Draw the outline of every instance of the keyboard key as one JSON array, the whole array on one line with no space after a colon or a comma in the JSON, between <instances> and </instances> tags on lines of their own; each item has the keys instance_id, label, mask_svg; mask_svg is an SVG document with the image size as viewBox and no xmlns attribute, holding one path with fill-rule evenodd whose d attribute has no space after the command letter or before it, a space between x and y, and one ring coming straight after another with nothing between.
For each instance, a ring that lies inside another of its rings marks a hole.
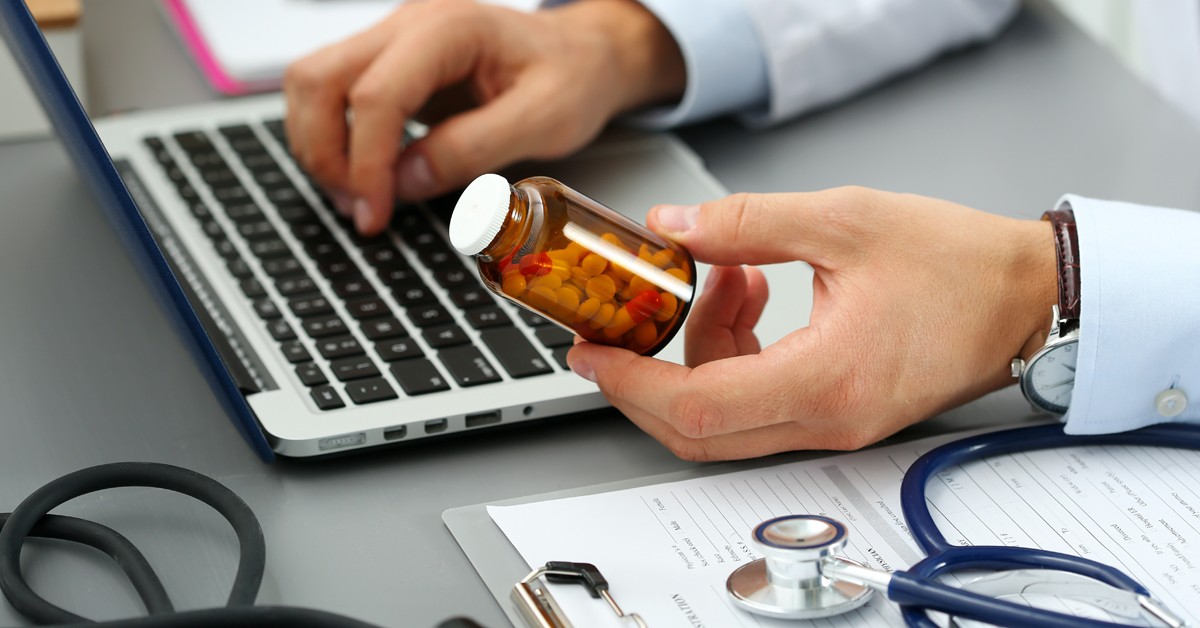
<instances>
[{"instance_id":1,"label":"keyboard key","mask_svg":"<svg viewBox=\"0 0 1200 628\"><path fill-rule=\"evenodd\" d=\"M239 204L225 205L225 214L232 220L238 222L257 220L261 219L263 215L261 210L255 203L243 203Z\"/></svg>"},{"instance_id":2,"label":"keyboard key","mask_svg":"<svg viewBox=\"0 0 1200 628\"><path fill-rule=\"evenodd\" d=\"M346 301L346 306L348 313L354 318L359 320L381 316L389 316L393 313L380 297L376 296L369 296Z\"/></svg>"},{"instance_id":3,"label":"keyboard key","mask_svg":"<svg viewBox=\"0 0 1200 628\"><path fill-rule=\"evenodd\" d=\"M214 150L204 150L206 151L189 152L189 157L193 165L198 169L202 171L217 169L228 169L226 162L220 154Z\"/></svg>"},{"instance_id":4,"label":"keyboard key","mask_svg":"<svg viewBox=\"0 0 1200 628\"><path fill-rule=\"evenodd\" d=\"M238 204L243 203L250 199L249 192L239 184L211 188L215 198L223 204Z\"/></svg>"},{"instance_id":5,"label":"keyboard key","mask_svg":"<svg viewBox=\"0 0 1200 628\"><path fill-rule=\"evenodd\" d=\"M467 387L493 382L500 381L501 377L498 373L475 346L468 344L441 350L438 355L440 359L460 386Z\"/></svg>"},{"instance_id":6,"label":"keyboard key","mask_svg":"<svg viewBox=\"0 0 1200 628\"><path fill-rule=\"evenodd\" d=\"M265 220L252 221L242 222L237 225L238 232L246 239L253 240L272 238L278 239L278 234L270 222Z\"/></svg>"},{"instance_id":7,"label":"keyboard key","mask_svg":"<svg viewBox=\"0 0 1200 628\"><path fill-rule=\"evenodd\" d=\"M309 392L320 410L329 410L341 408L346 405L333 387L325 385L313 389Z\"/></svg>"},{"instance_id":8,"label":"keyboard key","mask_svg":"<svg viewBox=\"0 0 1200 628\"><path fill-rule=\"evenodd\" d=\"M274 320L269 321L267 327L270 334L277 341L294 340L297 336L286 320L279 318Z\"/></svg>"},{"instance_id":9,"label":"keyboard key","mask_svg":"<svg viewBox=\"0 0 1200 628\"><path fill-rule=\"evenodd\" d=\"M178 133L173 136L183 150L190 152L212 148L211 141L204 132L198 131L187 131Z\"/></svg>"},{"instance_id":10,"label":"keyboard key","mask_svg":"<svg viewBox=\"0 0 1200 628\"><path fill-rule=\"evenodd\" d=\"M504 368L513 378L519 378L550 373L554 371L542 355L529 341L521 331L514 327L488 329L479 335Z\"/></svg>"},{"instance_id":11,"label":"keyboard key","mask_svg":"<svg viewBox=\"0 0 1200 628\"><path fill-rule=\"evenodd\" d=\"M398 320L393 317L386 317L367 320L361 324L361 330L368 339L373 340L377 340L408 335Z\"/></svg>"},{"instance_id":12,"label":"keyboard key","mask_svg":"<svg viewBox=\"0 0 1200 628\"><path fill-rule=\"evenodd\" d=\"M266 298L255 301L253 305L255 310L261 318L268 320L281 317L282 314L277 305L271 300Z\"/></svg>"},{"instance_id":13,"label":"keyboard key","mask_svg":"<svg viewBox=\"0 0 1200 628\"><path fill-rule=\"evenodd\" d=\"M284 185L291 185L291 181L287 175L281 170L262 169L254 173L254 179L257 184L265 188L274 187L278 187Z\"/></svg>"},{"instance_id":14,"label":"keyboard key","mask_svg":"<svg viewBox=\"0 0 1200 628\"><path fill-rule=\"evenodd\" d=\"M328 230L323 224L316 222L304 222L292 225L292 231L296 238L306 242L318 240L324 241L331 240L332 236Z\"/></svg>"},{"instance_id":15,"label":"keyboard key","mask_svg":"<svg viewBox=\"0 0 1200 628\"><path fill-rule=\"evenodd\" d=\"M315 386L327 383L327 379L319 366L311 362L298 365L295 370L297 375L304 384L308 386Z\"/></svg>"},{"instance_id":16,"label":"keyboard key","mask_svg":"<svg viewBox=\"0 0 1200 628\"><path fill-rule=\"evenodd\" d=\"M202 179L211 187L223 187L238 183L239 181L235 173L227 168L214 168L208 170L202 171ZM174 180L173 172L168 171L168 175Z\"/></svg>"},{"instance_id":17,"label":"keyboard key","mask_svg":"<svg viewBox=\"0 0 1200 628\"><path fill-rule=\"evenodd\" d=\"M282 119L271 119L263 121L263 125L271 134L275 139L286 147L286 132L284 127L284 123Z\"/></svg>"},{"instance_id":18,"label":"keyboard key","mask_svg":"<svg viewBox=\"0 0 1200 628\"><path fill-rule=\"evenodd\" d=\"M552 353L553 357L560 365L563 370L569 370L569 368L566 357L572 347L569 346L565 346L554 349Z\"/></svg>"},{"instance_id":19,"label":"keyboard key","mask_svg":"<svg viewBox=\"0 0 1200 628\"><path fill-rule=\"evenodd\" d=\"M378 268L377 272L380 279L385 285L392 286L400 285L419 281L419 275L410 267L406 264L393 264L388 266Z\"/></svg>"},{"instance_id":20,"label":"keyboard key","mask_svg":"<svg viewBox=\"0 0 1200 628\"><path fill-rule=\"evenodd\" d=\"M242 156L243 165L250 170L255 171L266 169L278 169L278 166L274 159L267 153L256 153Z\"/></svg>"},{"instance_id":21,"label":"keyboard key","mask_svg":"<svg viewBox=\"0 0 1200 628\"><path fill-rule=\"evenodd\" d=\"M297 340L291 340L281 343L281 350L290 363L298 363L311 361L311 355L301 341Z\"/></svg>"},{"instance_id":22,"label":"keyboard key","mask_svg":"<svg viewBox=\"0 0 1200 628\"><path fill-rule=\"evenodd\" d=\"M400 304L407 308L415 305L436 302L436 296L422 283L414 283L395 287L393 291L393 295Z\"/></svg>"},{"instance_id":23,"label":"keyboard key","mask_svg":"<svg viewBox=\"0 0 1200 628\"><path fill-rule=\"evenodd\" d=\"M376 292L368 281L362 276L348 278L333 282L332 286L336 294L344 299L366 295L372 295Z\"/></svg>"},{"instance_id":24,"label":"keyboard key","mask_svg":"<svg viewBox=\"0 0 1200 628\"><path fill-rule=\"evenodd\" d=\"M193 216L199 220L204 220L211 219L212 214L207 205L206 205L201 201L194 201L189 204L189 209Z\"/></svg>"},{"instance_id":25,"label":"keyboard key","mask_svg":"<svg viewBox=\"0 0 1200 628\"><path fill-rule=\"evenodd\" d=\"M218 254L225 258L230 258L239 255L239 254L236 248L228 239L222 238L213 242L215 248Z\"/></svg>"},{"instance_id":26,"label":"keyboard key","mask_svg":"<svg viewBox=\"0 0 1200 628\"><path fill-rule=\"evenodd\" d=\"M434 273L436 281L444 288L448 290L453 290L459 288L477 286L478 284L473 275L466 268L458 267L439 270Z\"/></svg>"},{"instance_id":27,"label":"keyboard key","mask_svg":"<svg viewBox=\"0 0 1200 628\"><path fill-rule=\"evenodd\" d=\"M347 335L323 339L317 342L317 346L318 350L324 358L329 359L358 355L364 353L357 340L351 336Z\"/></svg>"},{"instance_id":28,"label":"keyboard key","mask_svg":"<svg viewBox=\"0 0 1200 628\"><path fill-rule=\"evenodd\" d=\"M280 187L265 190L268 200L277 205L289 205L303 200L303 198L298 190L292 186Z\"/></svg>"},{"instance_id":29,"label":"keyboard key","mask_svg":"<svg viewBox=\"0 0 1200 628\"><path fill-rule=\"evenodd\" d=\"M177 191L182 199L188 202L193 202L197 200L199 196L195 189L189 184L185 182L179 182L177 186Z\"/></svg>"},{"instance_id":30,"label":"keyboard key","mask_svg":"<svg viewBox=\"0 0 1200 628\"><path fill-rule=\"evenodd\" d=\"M382 242L363 247L362 252L367 262L373 266L378 266L390 264L403 259L399 251L394 245L389 242Z\"/></svg>"},{"instance_id":31,"label":"keyboard key","mask_svg":"<svg viewBox=\"0 0 1200 628\"><path fill-rule=\"evenodd\" d=\"M445 268L455 266L461 266L461 262L455 253L452 253L449 249L439 248L435 248L418 252L419 257L424 264L433 269Z\"/></svg>"},{"instance_id":32,"label":"keyboard key","mask_svg":"<svg viewBox=\"0 0 1200 628\"><path fill-rule=\"evenodd\" d=\"M540 328L535 331L535 335L540 342L545 346L549 348L554 348L564 346L572 346L576 335L553 325L548 325Z\"/></svg>"},{"instance_id":33,"label":"keyboard key","mask_svg":"<svg viewBox=\"0 0 1200 628\"><path fill-rule=\"evenodd\" d=\"M387 340L375 343L375 350L382 360L389 362L414 358L423 357L423 352L417 345L415 341L406 337Z\"/></svg>"},{"instance_id":34,"label":"keyboard key","mask_svg":"<svg viewBox=\"0 0 1200 628\"><path fill-rule=\"evenodd\" d=\"M450 387L436 367L427 358L403 360L391 364L390 369L406 394L413 396L434 392L448 390Z\"/></svg>"},{"instance_id":35,"label":"keyboard key","mask_svg":"<svg viewBox=\"0 0 1200 628\"><path fill-rule=\"evenodd\" d=\"M519 316L524 323L532 327L536 327L549 324L549 320L536 313L520 308L519 310Z\"/></svg>"},{"instance_id":36,"label":"keyboard key","mask_svg":"<svg viewBox=\"0 0 1200 628\"><path fill-rule=\"evenodd\" d=\"M472 287L458 289L451 292L450 297L453 303L460 308L464 309L484 305L490 305L495 303L487 290L481 286L476 285Z\"/></svg>"},{"instance_id":37,"label":"keyboard key","mask_svg":"<svg viewBox=\"0 0 1200 628\"><path fill-rule=\"evenodd\" d=\"M290 256L265 260L263 263L263 269L270 277L277 277L303 271L303 268L298 260Z\"/></svg>"},{"instance_id":38,"label":"keyboard key","mask_svg":"<svg viewBox=\"0 0 1200 628\"><path fill-rule=\"evenodd\" d=\"M454 324L428 328L423 331L423 336L425 340L431 347L438 348L456 345L466 343L470 341L469 337L465 333L458 325Z\"/></svg>"},{"instance_id":39,"label":"keyboard key","mask_svg":"<svg viewBox=\"0 0 1200 628\"><path fill-rule=\"evenodd\" d=\"M424 305L411 307L407 311L409 317L415 326L422 328L453 322L453 318L446 309L439 304Z\"/></svg>"},{"instance_id":40,"label":"keyboard key","mask_svg":"<svg viewBox=\"0 0 1200 628\"><path fill-rule=\"evenodd\" d=\"M511 319L496 305L470 309L465 311L465 314L469 324L477 330L486 328L512 325Z\"/></svg>"},{"instance_id":41,"label":"keyboard key","mask_svg":"<svg viewBox=\"0 0 1200 628\"><path fill-rule=\"evenodd\" d=\"M220 127L219 128L220 133L227 138L253 137L254 135L252 130L248 125L242 124L237 125L231 125Z\"/></svg>"},{"instance_id":42,"label":"keyboard key","mask_svg":"<svg viewBox=\"0 0 1200 628\"><path fill-rule=\"evenodd\" d=\"M302 274L284 276L276 280L275 286L277 290L281 295L288 297L315 291L319 289L313 279L306 274Z\"/></svg>"},{"instance_id":43,"label":"keyboard key","mask_svg":"<svg viewBox=\"0 0 1200 628\"><path fill-rule=\"evenodd\" d=\"M342 319L334 314L320 316L310 317L302 319L301 324L307 334L313 338L319 338L339 334L343 334L348 333L348 327Z\"/></svg>"},{"instance_id":44,"label":"keyboard key","mask_svg":"<svg viewBox=\"0 0 1200 628\"><path fill-rule=\"evenodd\" d=\"M244 279L252 276L253 272L249 265L239 256L231 259L227 260L227 267L229 271L235 278Z\"/></svg>"},{"instance_id":45,"label":"keyboard key","mask_svg":"<svg viewBox=\"0 0 1200 628\"><path fill-rule=\"evenodd\" d=\"M346 392L355 404L364 404L397 398L398 396L392 387L386 380L377 377L373 378L355 381L346 386Z\"/></svg>"},{"instance_id":46,"label":"keyboard key","mask_svg":"<svg viewBox=\"0 0 1200 628\"><path fill-rule=\"evenodd\" d=\"M328 299L321 295L314 296L291 298L288 303L291 310L296 316L301 317L313 316L331 313L333 312L333 308Z\"/></svg>"},{"instance_id":47,"label":"keyboard key","mask_svg":"<svg viewBox=\"0 0 1200 628\"><path fill-rule=\"evenodd\" d=\"M240 137L230 138L229 142L232 149L239 154L255 154L265 152L265 148L259 140L252 135Z\"/></svg>"},{"instance_id":48,"label":"keyboard key","mask_svg":"<svg viewBox=\"0 0 1200 628\"><path fill-rule=\"evenodd\" d=\"M331 239L323 239L321 240L311 240L305 243L305 249L311 257L318 260L331 259L348 259L345 249L339 244Z\"/></svg>"},{"instance_id":49,"label":"keyboard key","mask_svg":"<svg viewBox=\"0 0 1200 628\"><path fill-rule=\"evenodd\" d=\"M255 278L251 277L243 280L239 283L241 289L246 297L253 299L261 297L267 294L265 289L259 281Z\"/></svg>"},{"instance_id":50,"label":"keyboard key","mask_svg":"<svg viewBox=\"0 0 1200 628\"><path fill-rule=\"evenodd\" d=\"M370 357L364 355L339 359L331 362L330 367L332 373L338 380L343 382L362 378L379 376L380 372Z\"/></svg>"},{"instance_id":51,"label":"keyboard key","mask_svg":"<svg viewBox=\"0 0 1200 628\"><path fill-rule=\"evenodd\" d=\"M277 203L276 206L278 215L285 221L290 224L300 222L316 220L317 216L310 206L305 202L301 201L296 203L286 204Z\"/></svg>"},{"instance_id":52,"label":"keyboard key","mask_svg":"<svg viewBox=\"0 0 1200 628\"><path fill-rule=\"evenodd\" d=\"M353 274L360 274L357 265L352 261L347 258L338 258L319 261L318 266L323 275L331 280Z\"/></svg>"},{"instance_id":53,"label":"keyboard key","mask_svg":"<svg viewBox=\"0 0 1200 628\"><path fill-rule=\"evenodd\" d=\"M261 259L281 256L290 254L291 250L284 241L276 237L272 238L251 242L250 247L253 254Z\"/></svg>"},{"instance_id":54,"label":"keyboard key","mask_svg":"<svg viewBox=\"0 0 1200 628\"><path fill-rule=\"evenodd\" d=\"M214 240L225 238L225 233L218 223L212 219L201 222L201 228L208 237Z\"/></svg>"}]
</instances>

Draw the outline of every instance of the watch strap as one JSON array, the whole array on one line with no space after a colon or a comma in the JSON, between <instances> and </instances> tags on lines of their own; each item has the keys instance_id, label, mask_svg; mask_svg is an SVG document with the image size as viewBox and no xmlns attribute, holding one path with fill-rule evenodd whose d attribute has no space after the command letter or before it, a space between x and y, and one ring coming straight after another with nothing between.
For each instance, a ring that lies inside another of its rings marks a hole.
<instances>
[{"instance_id":1,"label":"watch strap","mask_svg":"<svg viewBox=\"0 0 1200 628\"><path fill-rule=\"evenodd\" d=\"M1055 245L1058 271L1059 315L1065 321L1078 320L1080 316L1080 270L1076 222L1072 210L1067 209L1047 212L1041 218L1051 223Z\"/></svg>"}]
</instances>

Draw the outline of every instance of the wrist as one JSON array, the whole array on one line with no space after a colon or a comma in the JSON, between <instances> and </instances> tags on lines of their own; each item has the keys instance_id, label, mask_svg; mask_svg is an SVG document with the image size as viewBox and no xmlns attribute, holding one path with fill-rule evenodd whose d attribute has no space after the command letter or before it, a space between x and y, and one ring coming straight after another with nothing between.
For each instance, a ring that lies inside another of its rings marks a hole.
<instances>
[{"instance_id":1,"label":"wrist","mask_svg":"<svg viewBox=\"0 0 1200 628\"><path fill-rule=\"evenodd\" d=\"M686 67L679 47L672 35L653 13L635 0L584 0L564 5L551 11L562 19L564 27L575 31L586 30L597 34L603 46L614 80L607 86L614 91L613 115L654 104L678 100L683 94L687 78Z\"/></svg>"},{"instance_id":2,"label":"wrist","mask_svg":"<svg viewBox=\"0 0 1200 628\"><path fill-rule=\"evenodd\" d=\"M1058 302L1058 265L1053 233L1050 223L1043 221L1025 221L1022 226L1024 231L1022 254L1026 261L1022 272L1027 279L1023 282L1025 288L1022 326L1024 342L1018 356L1027 362L1045 343L1052 327L1051 311Z\"/></svg>"}]
</instances>

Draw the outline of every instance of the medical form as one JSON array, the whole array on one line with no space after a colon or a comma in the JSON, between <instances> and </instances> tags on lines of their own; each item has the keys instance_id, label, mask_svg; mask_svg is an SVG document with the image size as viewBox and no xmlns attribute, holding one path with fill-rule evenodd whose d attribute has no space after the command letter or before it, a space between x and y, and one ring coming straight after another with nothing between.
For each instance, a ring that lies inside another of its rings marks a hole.
<instances>
[{"instance_id":1,"label":"medical form","mask_svg":"<svg viewBox=\"0 0 1200 628\"><path fill-rule=\"evenodd\" d=\"M637 612L654 628L823 626L904 626L896 605L877 595L865 607L842 616L806 622L772 620L736 609L728 601L724 582L733 569L757 558L749 540L751 529L763 520L787 514L818 514L842 520L851 531L845 555L876 569L902 570L923 558L903 519L898 496L903 473L923 452L972 433L949 435L826 458L614 492L488 509L492 518L530 566L557 560L594 563L605 575L626 612ZM1134 578L1195 626L1200 614L1200 452L1159 448L1102 446L1055 449L993 457L946 470L930 483L927 493L933 516L949 542L962 545L1012 545L1073 554L1115 566ZM551 586L550 590L576 626L601 628L619 624L579 586ZM945 582L957 586L963 582L950 575Z\"/></svg>"}]
</instances>

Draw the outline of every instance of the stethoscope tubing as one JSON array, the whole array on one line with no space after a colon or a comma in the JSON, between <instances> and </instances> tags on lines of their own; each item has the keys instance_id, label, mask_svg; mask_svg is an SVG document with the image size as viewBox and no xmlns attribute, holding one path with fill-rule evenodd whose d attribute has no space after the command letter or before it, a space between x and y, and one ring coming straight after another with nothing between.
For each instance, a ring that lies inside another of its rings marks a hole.
<instances>
[{"instance_id":1,"label":"stethoscope tubing","mask_svg":"<svg viewBox=\"0 0 1200 628\"><path fill-rule=\"evenodd\" d=\"M914 538L928 557L906 571L893 573L887 597L899 603L906 623L912 628L935 628L924 610L931 609L996 625L1017 627L1045 625L1067 628L1115 628L1122 624L1081 618L1032 608L972 593L938 583L934 579L943 574L966 569L1049 569L1077 573L1119 588L1150 596L1145 587L1117 569L1080 557L1034 549L1002 546L951 546L933 521L924 490L930 480L945 469L984 457L1061 447L1104 445L1150 446L1200 450L1200 426L1176 424L1157 425L1126 433L1093 435L1066 435L1061 423L989 433L949 443L928 452L910 467L903 480L901 490L902 511Z\"/></svg>"}]
</instances>

